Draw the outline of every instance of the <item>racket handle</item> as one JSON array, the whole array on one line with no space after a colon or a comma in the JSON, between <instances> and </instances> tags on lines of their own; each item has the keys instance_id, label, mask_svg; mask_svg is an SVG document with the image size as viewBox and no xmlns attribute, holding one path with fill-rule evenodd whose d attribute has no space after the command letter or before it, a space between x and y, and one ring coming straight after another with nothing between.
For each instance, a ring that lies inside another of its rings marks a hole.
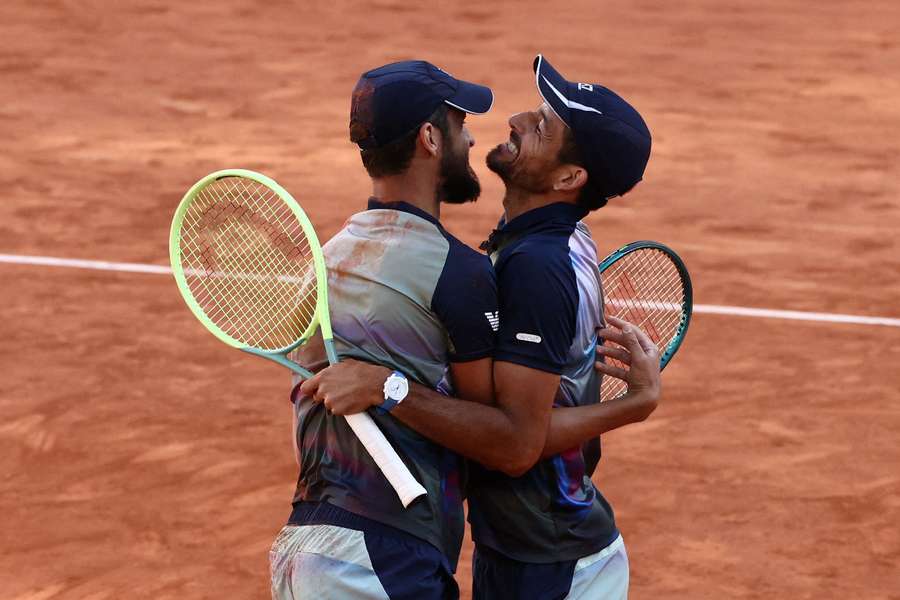
<instances>
[{"instance_id":1,"label":"racket handle","mask_svg":"<svg viewBox=\"0 0 900 600\"><path fill-rule=\"evenodd\" d=\"M363 412L346 416L346 420L357 437L369 453L398 495L404 507L408 507L410 503L418 497L426 494L425 488L416 480L369 414Z\"/></svg>"}]
</instances>

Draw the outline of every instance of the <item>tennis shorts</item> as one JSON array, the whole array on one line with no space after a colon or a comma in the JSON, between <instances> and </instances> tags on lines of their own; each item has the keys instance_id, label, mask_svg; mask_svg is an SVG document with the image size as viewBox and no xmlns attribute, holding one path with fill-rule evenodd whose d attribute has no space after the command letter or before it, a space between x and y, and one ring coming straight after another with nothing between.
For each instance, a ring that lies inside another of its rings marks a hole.
<instances>
[{"instance_id":1,"label":"tennis shorts","mask_svg":"<svg viewBox=\"0 0 900 600\"><path fill-rule=\"evenodd\" d=\"M459 590L445 558L435 547L412 536L376 522L360 525L366 520L360 517L353 520L355 528L332 524L289 524L280 531L270 551L271 594L274 600L458 600Z\"/></svg>"},{"instance_id":2,"label":"tennis shorts","mask_svg":"<svg viewBox=\"0 0 900 600\"><path fill-rule=\"evenodd\" d=\"M489 548L482 546L476 547L473 564L473 600L626 600L628 595L629 567L623 538L619 535L611 544L599 552L576 560L543 564L519 562L511 559Z\"/></svg>"}]
</instances>

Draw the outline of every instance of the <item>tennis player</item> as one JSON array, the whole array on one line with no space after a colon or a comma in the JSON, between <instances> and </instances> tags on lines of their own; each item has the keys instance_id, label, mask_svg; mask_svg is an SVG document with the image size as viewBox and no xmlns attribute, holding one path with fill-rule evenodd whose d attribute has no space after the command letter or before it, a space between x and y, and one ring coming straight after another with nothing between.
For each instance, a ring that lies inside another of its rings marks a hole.
<instances>
[{"instance_id":1,"label":"tennis player","mask_svg":"<svg viewBox=\"0 0 900 600\"><path fill-rule=\"evenodd\" d=\"M627 598L628 558L611 507L590 479L600 457L598 434L648 417L659 398L659 357L657 349L640 330L616 319L609 319L616 327L603 328L602 297L596 249L582 218L614 197L627 193L641 180L650 152L650 134L640 115L626 101L602 85L568 82L540 55L533 62L537 85L544 102L536 110L513 115L509 141L490 151L486 162L505 182L505 217L488 242L499 285L498 342L494 354L495 407L450 400L424 386L413 385L403 398L390 397L391 414L433 440L481 463L486 468L473 475L469 491L469 517L476 546L473 569L475 599ZM325 369L301 388L336 412L348 414L384 401L374 392L389 373L382 367L350 361ZM501 426L509 405L527 403L545 432L534 439L529 430L510 433ZM601 373L628 379L630 391L621 399L598 404ZM512 370L530 384L510 402L505 374ZM595 352L626 360L632 365L628 374L603 363L594 364ZM623 345L624 349L610 350L598 345L599 334ZM550 396L543 386L553 383Z\"/></svg>"},{"instance_id":2,"label":"tennis player","mask_svg":"<svg viewBox=\"0 0 900 600\"><path fill-rule=\"evenodd\" d=\"M489 258L457 241L439 224L440 202L461 203L477 199L481 185L469 164L469 148L475 143L464 124L466 115L488 112L494 99L490 88L459 80L424 61L409 61L387 65L362 74L351 100L350 137L357 145L374 189L366 210L354 215L323 248L329 274L329 301L337 354L387 365L426 387L485 401L491 398L490 375L495 333L485 314L498 311L495 277ZM386 413L373 411L373 418L428 494L406 509L345 421L301 396L297 386L292 394L299 475L291 516L274 543L270 555L273 598L442 600L459 597L454 576L464 529L462 497L463 463L457 454L429 440ZM293 358L313 369L327 363L321 350L310 344ZM459 382L451 389L448 378Z\"/></svg>"}]
</instances>

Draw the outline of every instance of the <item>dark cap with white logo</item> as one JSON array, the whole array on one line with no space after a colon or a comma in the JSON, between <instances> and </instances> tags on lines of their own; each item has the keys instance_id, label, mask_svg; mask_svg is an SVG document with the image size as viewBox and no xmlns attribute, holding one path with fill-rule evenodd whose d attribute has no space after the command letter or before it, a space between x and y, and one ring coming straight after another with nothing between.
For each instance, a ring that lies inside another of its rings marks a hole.
<instances>
[{"instance_id":1,"label":"dark cap with white logo","mask_svg":"<svg viewBox=\"0 0 900 600\"><path fill-rule=\"evenodd\" d=\"M633 188L642 178L651 151L651 135L642 117L631 105L611 90L598 84L575 83L567 81L542 55L537 55L533 65L538 89L544 100L559 117L573 132L576 144L587 169L589 182L604 198L610 198L624 194Z\"/></svg>"},{"instance_id":2,"label":"dark cap with white logo","mask_svg":"<svg viewBox=\"0 0 900 600\"><path fill-rule=\"evenodd\" d=\"M362 149L369 149L382 147L419 127L443 103L471 114L482 114L488 112L493 102L493 93L488 87L457 79L429 62L419 60L393 63L362 73L352 94L350 122L350 139Z\"/></svg>"}]
</instances>

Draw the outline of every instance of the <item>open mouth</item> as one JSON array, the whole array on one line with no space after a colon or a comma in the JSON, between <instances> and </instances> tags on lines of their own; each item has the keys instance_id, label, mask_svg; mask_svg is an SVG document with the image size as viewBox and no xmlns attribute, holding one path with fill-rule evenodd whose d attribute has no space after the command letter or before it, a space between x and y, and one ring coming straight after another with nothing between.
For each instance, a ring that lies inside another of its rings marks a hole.
<instances>
[{"instance_id":1,"label":"open mouth","mask_svg":"<svg viewBox=\"0 0 900 600\"><path fill-rule=\"evenodd\" d=\"M511 130L510 135L509 141L505 144L507 151L511 153L514 157L518 155L521 141L520 136L516 132Z\"/></svg>"}]
</instances>

